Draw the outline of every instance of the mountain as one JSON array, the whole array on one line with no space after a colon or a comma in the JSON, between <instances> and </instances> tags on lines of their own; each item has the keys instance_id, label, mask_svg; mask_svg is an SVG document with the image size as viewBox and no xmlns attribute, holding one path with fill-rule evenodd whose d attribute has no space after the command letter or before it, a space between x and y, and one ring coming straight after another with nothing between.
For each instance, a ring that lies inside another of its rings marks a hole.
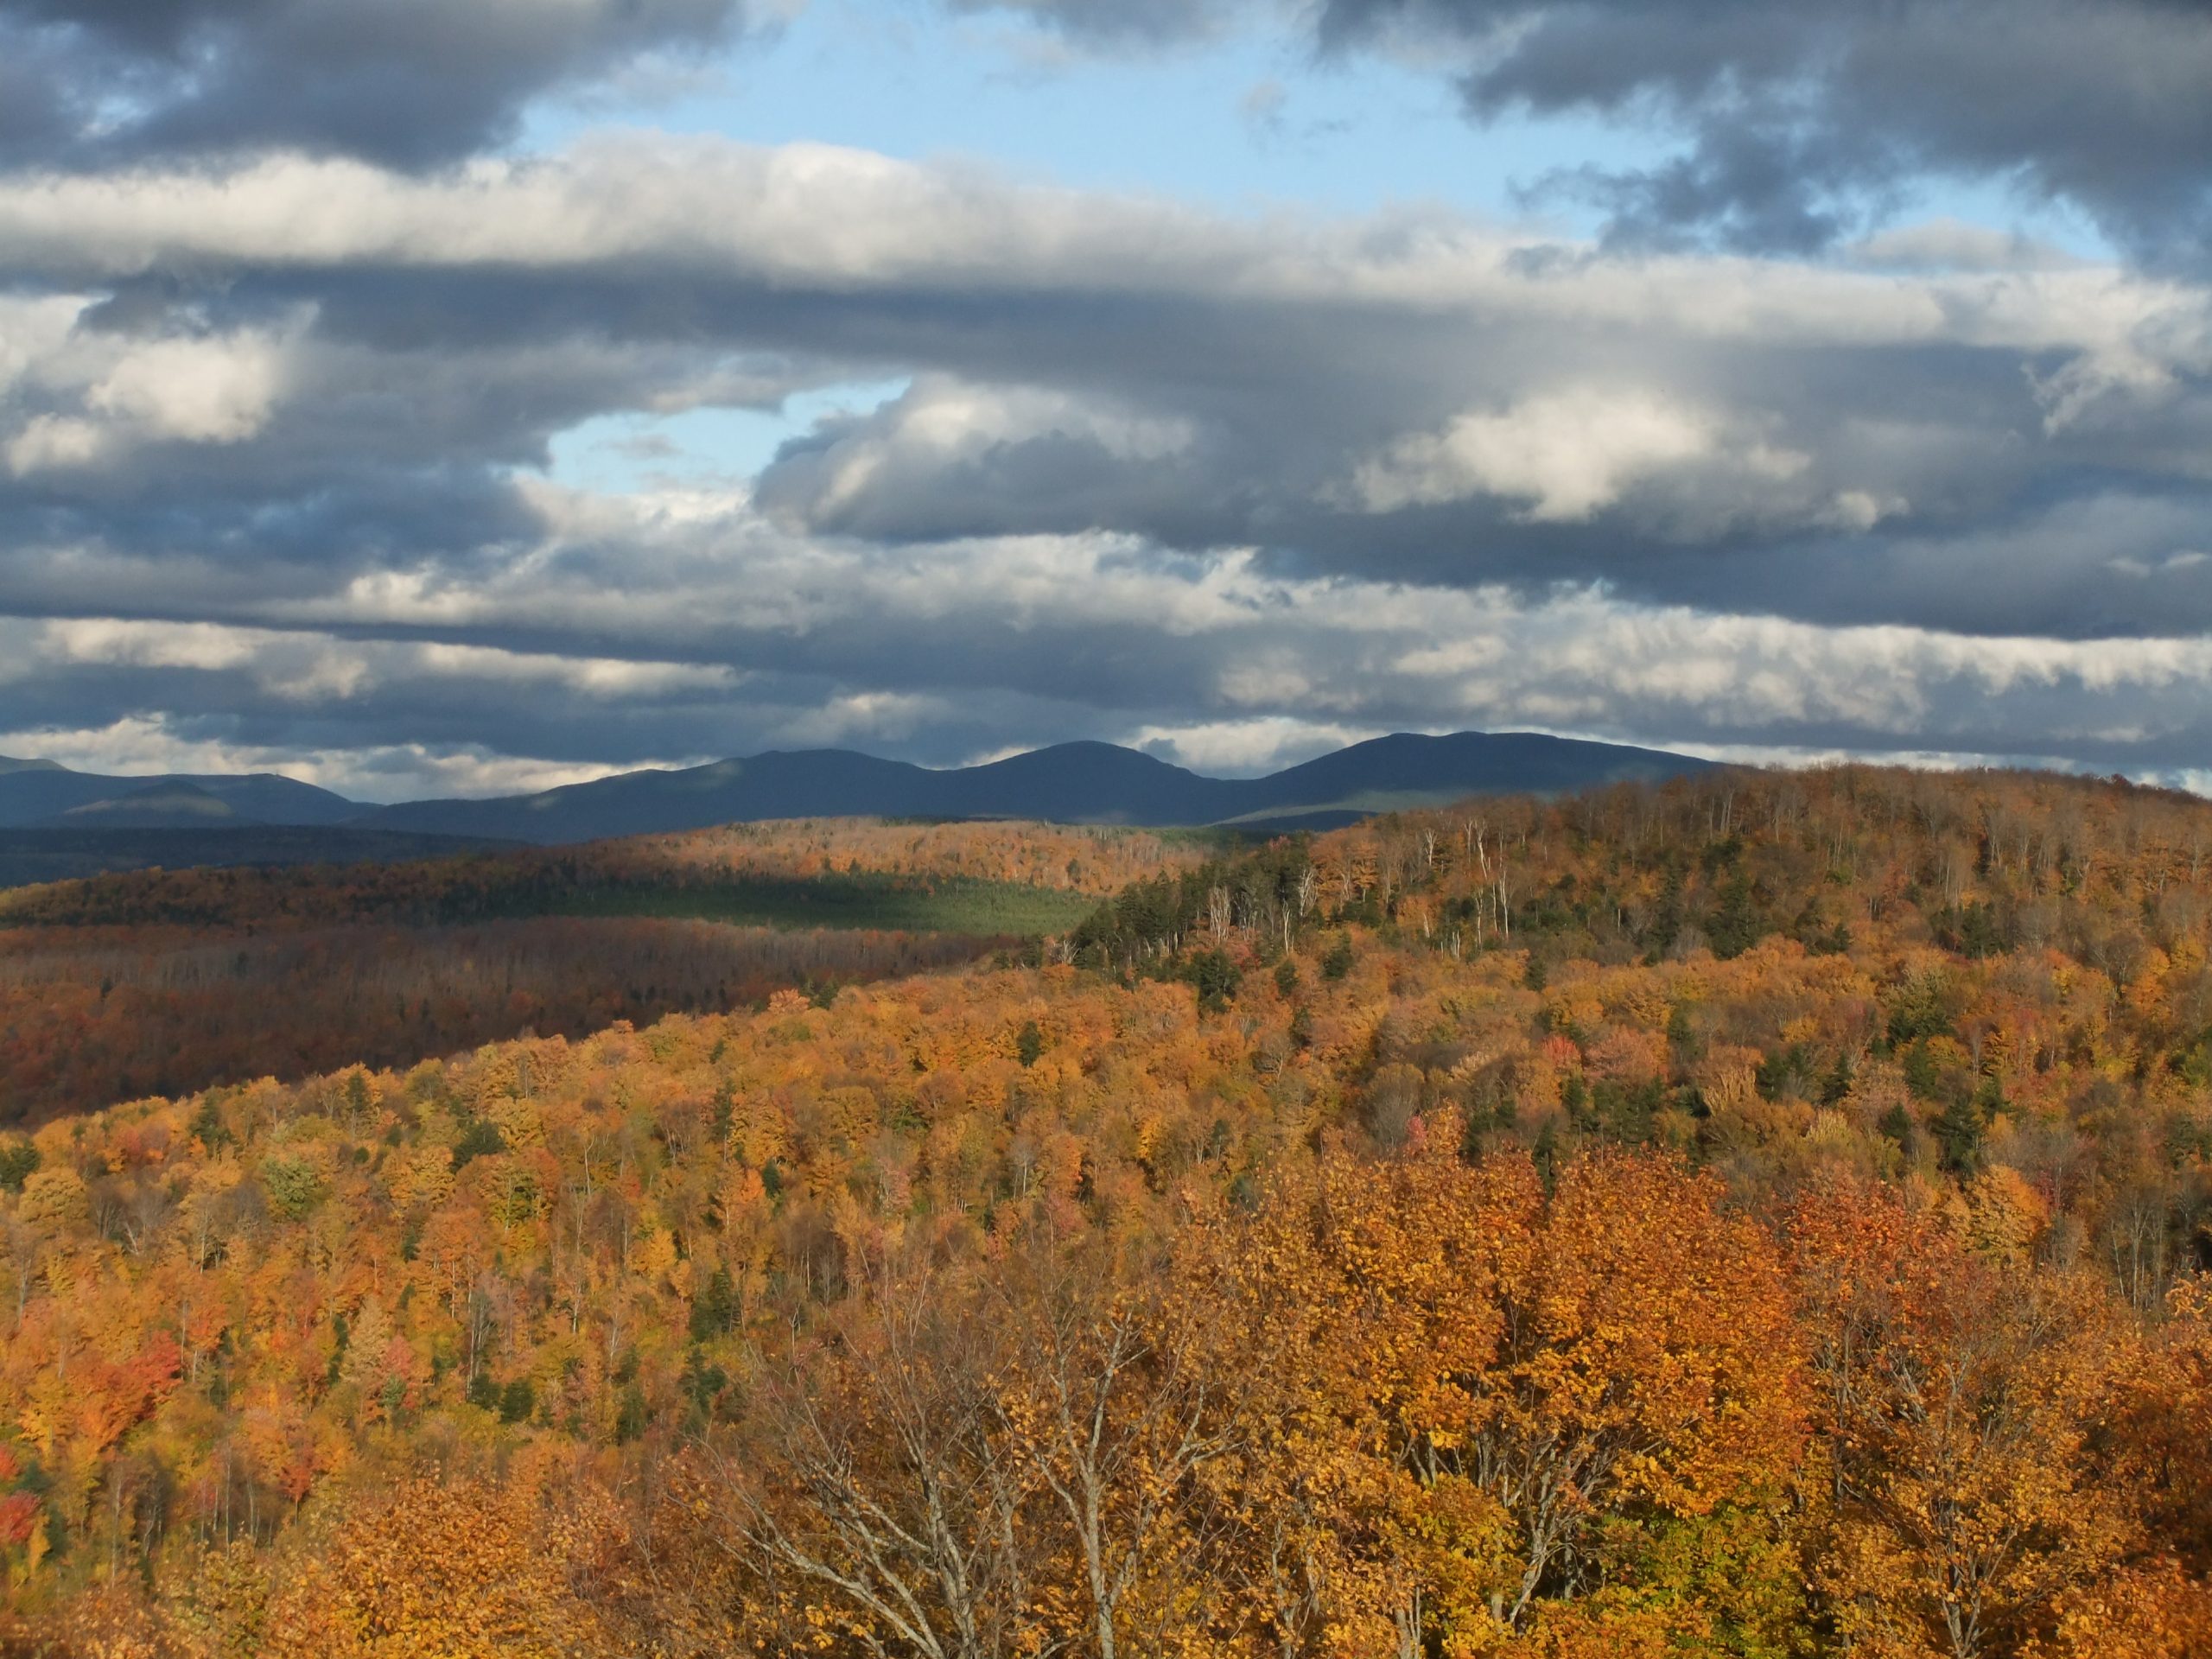
<instances>
[{"instance_id":1,"label":"mountain","mask_svg":"<svg viewBox=\"0 0 2212 1659\"><path fill-rule=\"evenodd\" d=\"M1108 744L1069 744L972 768L941 772L843 750L775 752L683 770L636 772L523 797L406 803L365 814L358 822L383 829L502 836L552 843L771 818L819 817L1020 817L1068 822L1146 823L1200 822L1182 810L1209 781L1147 756Z\"/></svg>"},{"instance_id":2,"label":"mountain","mask_svg":"<svg viewBox=\"0 0 2212 1659\"><path fill-rule=\"evenodd\" d=\"M179 774L118 777L76 772L48 762L0 760L0 829L106 823L117 827L145 828L231 822L290 826L340 824L363 811L361 804L316 786L275 774Z\"/></svg>"},{"instance_id":3,"label":"mountain","mask_svg":"<svg viewBox=\"0 0 2212 1659\"><path fill-rule=\"evenodd\" d=\"M1253 830L1329 828L1375 814L1497 792L1559 793L1615 781L1646 781L1706 770L1711 763L1661 751L1517 733L1430 736L1401 734L1361 743L1262 779L1209 778L1136 751L1093 741L1065 743L970 767L938 770L839 749L770 753L681 770L637 772L520 797L419 801L371 809L321 788L273 774L111 777L0 757L0 830L39 831L41 857L59 856L69 835L106 832L185 836L166 855L143 841L92 852L111 868L146 861L171 864L248 861L245 842L226 848L219 838L283 828L378 832L329 842L332 858L374 857L406 843L378 837L405 835L552 844L761 819L821 817L1013 819L1145 826L1224 824ZM288 856L306 856L312 836L284 842Z\"/></svg>"},{"instance_id":4,"label":"mountain","mask_svg":"<svg viewBox=\"0 0 2212 1659\"><path fill-rule=\"evenodd\" d=\"M1379 812L1503 792L1558 793L1618 781L1647 781L1707 770L1712 763L1665 752L1529 734L1460 734L1440 737L1397 734L1358 744L1263 779L1211 779L1132 750L1096 741L1063 744L972 767L937 771L841 750L776 752L683 770L638 772L516 798L412 802L369 811L353 822L378 829L507 838L554 843L771 818L846 816L1026 819L1152 826L1230 824L1249 829L1324 828Z\"/></svg>"},{"instance_id":5,"label":"mountain","mask_svg":"<svg viewBox=\"0 0 2212 1659\"><path fill-rule=\"evenodd\" d=\"M1526 733L1462 733L1440 736L1398 734L1354 745L1244 785L1259 804L1223 821L1269 827L1331 828L1376 813L1432 806L1471 796L1503 793L1561 794L1614 782L1650 782L1711 769L1712 763L1667 752Z\"/></svg>"},{"instance_id":6,"label":"mountain","mask_svg":"<svg viewBox=\"0 0 2212 1659\"><path fill-rule=\"evenodd\" d=\"M64 829L89 828L159 829L233 827L251 823L226 801L200 785L179 779L163 780L149 786L71 808L38 827Z\"/></svg>"}]
</instances>

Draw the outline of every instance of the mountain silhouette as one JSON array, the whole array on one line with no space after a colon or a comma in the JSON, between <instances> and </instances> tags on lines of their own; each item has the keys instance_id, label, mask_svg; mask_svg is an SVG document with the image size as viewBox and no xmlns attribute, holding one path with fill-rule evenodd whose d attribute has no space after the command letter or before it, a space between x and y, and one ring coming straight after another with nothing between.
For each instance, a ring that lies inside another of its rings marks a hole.
<instances>
[{"instance_id":1,"label":"mountain silhouette","mask_svg":"<svg viewBox=\"0 0 2212 1659\"><path fill-rule=\"evenodd\" d=\"M141 856L162 831L178 834L177 861L219 862L241 861L242 850L210 858L216 837L283 830L283 856L308 856L314 833L330 831L333 859L377 855L369 849L430 846L403 836L463 837L468 842L559 843L764 819L825 817L1005 819L1158 827L1224 825L1253 831L1332 827L1377 813L1504 792L1561 793L1616 781L1649 781L1706 770L1712 763L1662 751L1522 733L1396 735L1368 741L1262 778L1218 779L1134 750L1096 741L1069 742L964 768L932 769L842 749L777 751L680 770L644 770L525 795L477 799L430 799L374 808L276 773L109 777L0 756L0 830L36 832L46 852L66 850L70 834L133 832L130 854Z\"/></svg>"},{"instance_id":2,"label":"mountain silhouette","mask_svg":"<svg viewBox=\"0 0 2212 1659\"><path fill-rule=\"evenodd\" d=\"M1266 777L1231 780L1206 777L1139 752L1102 742L1069 742L970 767L934 770L843 750L775 752L687 769L640 771L519 797L410 802L365 812L353 821L363 827L555 843L773 818L854 816L939 818L1003 818L1151 826L1230 824L1248 829L1323 828L1382 811L1440 804L1469 796L1511 792L1559 793L1617 781L1649 781L1707 770L1712 763L1667 752L1530 734L1462 734L1437 737L1402 734L1370 741Z\"/></svg>"}]
</instances>

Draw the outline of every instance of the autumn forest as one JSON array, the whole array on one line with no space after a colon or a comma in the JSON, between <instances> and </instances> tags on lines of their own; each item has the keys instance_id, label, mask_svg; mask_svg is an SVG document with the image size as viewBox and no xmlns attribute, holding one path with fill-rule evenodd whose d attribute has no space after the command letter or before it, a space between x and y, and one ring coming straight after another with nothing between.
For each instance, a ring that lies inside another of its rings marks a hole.
<instances>
[{"instance_id":1,"label":"autumn forest","mask_svg":"<svg viewBox=\"0 0 2212 1659\"><path fill-rule=\"evenodd\" d=\"M385 866L129 873L0 894L0 1651L105 1659L765 1655L1020 1659L2180 1659L2212 1651L2212 804L2113 781L1857 768L1710 775L1547 800L1503 798L1268 842L1027 825L806 821Z\"/></svg>"}]
</instances>

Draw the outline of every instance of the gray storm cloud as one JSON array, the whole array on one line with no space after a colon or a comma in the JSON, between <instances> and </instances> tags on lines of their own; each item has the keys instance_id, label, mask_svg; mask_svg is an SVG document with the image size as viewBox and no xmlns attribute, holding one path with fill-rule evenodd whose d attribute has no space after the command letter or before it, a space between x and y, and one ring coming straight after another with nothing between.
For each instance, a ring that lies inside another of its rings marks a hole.
<instances>
[{"instance_id":1,"label":"gray storm cloud","mask_svg":"<svg viewBox=\"0 0 2212 1659\"><path fill-rule=\"evenodd\" d=\"M2202 262L2212 228L2212 22L2198 0L1837 0L1794 6L1762 0L1155 0L1119 7L1089 0L957 0L958 9L1027 18L1078 44L1166 48L1207 37L1232 10L1270 18L1324 56L1382 51L1451 79L1471 118L1485 122L1519 113L1594 115L1667 131L1681 147L1645 168L1562 169L1538 181L1536 194L1576 195L1608 211L1618 243L1645 246L1702 242L1751 251L1802 253L1827 247L1877 221L1898 194L1930 175L1986 181L2077 205L2145 260Z\"/></svg>"},{"instance_id":2,"label":"gray storm cloud","mask_svg":"<svg viewBox=\"0 0 2212 1659\"><path fill-rule=\"evenodd\" d=\"M2212 17L2190 0L1832 0L1804 6L1713 0L1323 0L1319 34L1334 49L1356 49L1395 32L1458 48L1454 75L1471 114L1484 119L1517 110L1643 117L1658 111L1688 140L1687 150L1649 168L1560 178L1609 206L1623 238L1646 242L1692 234L1743 247L1802 251L1827 245L1859 226L1885 194L1930 172L1994 180L2076 203L2146 257L2199 261L2212 228Z\"/></svg>"},{"instance_id":3,"label":"gray storm cloud","mask_svg":"<svg viewBox=\"0 0 2212 1659\"><path fill-rule=\"evenodd\" d=\"M1255 545L1289 568L1433 582L1609 581L1663 600L1730 590L1817 619L1834 604L1915 622L1940 608L1948 548L1982 550L1995 526L2065 562L2045 522L2104 509L2110 543L2077 567L2104 583L2108 558L2163 559L2203 489L2212 306L2196 285L2100 266L1900 272L1734 257L1616 255L1529 243L1442 219L1389 223L1231 219L831 150L633 141L423 181L350 163L272 161L223 173L0 183L0 237L60 292L23 303L11 382L0 389L12 505L94 529L160 492L173 541L191 546L194 511L238 557L283 553L286 537L241 541L235 523L279 499L421 478L493 513L553 433L605 410L766 404L804 384L909 375L904 394L792 441L758 480L759 504L787 526L891 543L1105 529L1187 550ZM2020 592L2005 628L2202 627L2191 584L2088 612L2050 570ZM1879 588L1822 577L1910 538L1915 578ZM183 266L198 274L113 318L99 291L134 291ZM370 518L375 546L416 543L416 526ZM346 556L317 524L323 558Z\"/></svg>"},{"instance_id":4,"label":"gray storm cloud","mask_svg":"<svg viewBox=\"0 0 2212 1659\"><path fill-rule=\"evenodd\" d=\"M235 152L276 145L364 156L408 167L440 163L511 137L521 110L535 95L590 81L649 51L698 51L728 41L745 25L740 0L0 0L0 159L84 164L186 152Z\"/></svg>"}]
</instances>

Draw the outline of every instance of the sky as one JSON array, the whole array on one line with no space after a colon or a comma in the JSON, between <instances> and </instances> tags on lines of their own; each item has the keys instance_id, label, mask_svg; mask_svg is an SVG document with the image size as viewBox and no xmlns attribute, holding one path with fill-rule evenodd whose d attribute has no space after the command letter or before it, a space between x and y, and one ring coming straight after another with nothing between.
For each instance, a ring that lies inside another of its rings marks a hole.
<instances>
[{"instance_id":1,"label":"sky","mask_svg":"<svg viewBox=\"0 0 2212 1659\"><path fill-rule=\"evenodd\" d=\"M366 799L496 793L774 748L836 746L949 766L1079 737L1125 742L1207 772L1251 774L1389 730L1537 729L1770 763L1857 755L1931 765L2020 761L2212 787L2212 10L2186 0L0 0L0 753L110 772L278 770Z\"/></svg>"}]
</instances>

